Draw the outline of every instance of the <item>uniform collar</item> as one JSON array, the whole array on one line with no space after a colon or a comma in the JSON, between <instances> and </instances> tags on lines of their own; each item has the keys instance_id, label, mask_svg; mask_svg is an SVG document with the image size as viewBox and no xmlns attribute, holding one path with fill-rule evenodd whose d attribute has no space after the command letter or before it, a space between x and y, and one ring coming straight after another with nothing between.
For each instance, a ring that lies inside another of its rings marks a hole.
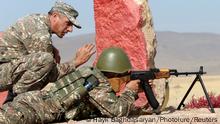
<instances>
[{"instance_id":1,"label":"uniform collar","mask_svg":"<svg viewBox=\"0 0 220 124\"><path fill-rule=\"evenodd\" d=\"M46 24L48 27L50 34L52 34L51 27L51 25L49 15L47 15L46 18Z\"/></svg>"}]
</instances>

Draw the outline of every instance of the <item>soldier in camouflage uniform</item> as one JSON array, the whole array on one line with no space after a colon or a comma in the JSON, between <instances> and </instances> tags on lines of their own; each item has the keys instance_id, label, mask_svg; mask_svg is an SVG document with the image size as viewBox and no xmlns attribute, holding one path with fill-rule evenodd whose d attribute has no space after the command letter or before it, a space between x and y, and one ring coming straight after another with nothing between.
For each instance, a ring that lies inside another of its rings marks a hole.
<instances>
[{"instance_id":1,"label":"soldier in camouflage uniform","mask_svg":"<svg viewBox=\"0 0 220 124\"><path fill-rule=\"evenodd\" d=\"M128 116L134 109L133 103L137 97L137 93L139 89L140 80L135 80L128 82L124 91L119 97L116 96L111 86L108 82L107 76L110 80L110 78L119 77L127 73L131 67L131 65L127 56L121 49L115 48L110 48L105 50L98 61L97 68L88 67L84 67L77 70L63 77L54 83L55 85L48 91L30 91L19 95L10 103L6 103L0 111L0 123L9 124L31 124L46 123L51 122L71 119L76 120L98 117L113 117ZM105 67L104 63L102 63L106 56L111 59L108 63L110 66ZM116 65L115 67L110 63L117 63L118 61L122 62L123 66ZM113 67L110 69L109 67Z\"/></svg>"},{"instance_id":2,"label":"soldier in camouflage uniform","mask_svg":"<svg viewBox=\"0 0 220 124\"><path fill-rule=\"evenodd\" d=\"M56 63L54 58L56 50L53 46L51 38L52 34L56 34L57 36L61 38L67 33L72 31L74 26L78 28L81 28L76 20L78 13L73 7L65 3L61 2L56 2L48 14L33 14L25 17L19 20L13 25L8 28L0 39L0 91L8 90L9 89L13 89L13 93L17 94L29 91L42 89L48 82L52 82L69 73L75 70L75 68L84 63L94 54L94 44L88 44L84 46L78 50L75 57L71 61L61 64Z\"/></svg>"}]
</instances>

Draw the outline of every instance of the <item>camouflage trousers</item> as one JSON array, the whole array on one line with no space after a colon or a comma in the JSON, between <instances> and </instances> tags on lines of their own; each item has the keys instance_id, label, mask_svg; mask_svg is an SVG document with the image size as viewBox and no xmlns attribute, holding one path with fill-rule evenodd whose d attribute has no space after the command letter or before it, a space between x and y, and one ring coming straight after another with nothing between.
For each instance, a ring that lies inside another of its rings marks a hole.
<instances>
[{"instance_id":1,"label":"camouflage trousers","mask_svg":"<svg viewBox=\"0 0 220 124\"><path fill-rule=\"evenodd\" d=\"M40 89L48 83L47 79L50 72L55 65L55 63L52 55L48 53L42 52L37 52L39 53L35 53L24 56L22 58L13 60L9 62L0 64L0 91L9 90L7 89L13 88L13 92L17 94L22 93L27 91L36 90Z\"/></svg>"},{"instance_id":2,"label":"camouflage trousers","mask_svg":"<svg viewBox=\"0 0 220 124\"><path fill-rule=\"evenodd\" d=\"M61 108L60 104L55 101L56 100L44 98L47 94L47 92L41 91L30 91L25 93L24 93L17 96L13 101L14 102L9 102L5 104L4 104L2 108L0 108L0 124L42 124L50 122L52 122L59 119L61 114Z\"/></svg>"}]
</instances>

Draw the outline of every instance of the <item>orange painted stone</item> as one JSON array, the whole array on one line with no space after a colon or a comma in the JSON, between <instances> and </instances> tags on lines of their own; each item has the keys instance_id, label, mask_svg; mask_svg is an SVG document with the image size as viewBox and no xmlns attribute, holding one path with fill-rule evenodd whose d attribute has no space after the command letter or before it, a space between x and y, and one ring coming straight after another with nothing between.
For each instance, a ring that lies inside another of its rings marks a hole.
<instances>
[{"instance_id":1,"label":"orange painted stone","mask_svg":"<svg viewBox=\"0 0 220 124\"><path fill-rule=\"evenodd\" d=\"M139 0L126 0L128 1L120 0L94 0L95 28L96 26L96 41L97 55L94 64L95 65L99 56L104 49L112 46L116 46L124 49L128 55L131 61L134 70L144 70L149 69L149 63L146 46L146 36L143 31L144 26L144 22L143 18L145 6L144 5L137 2ZM136 107L141 107L147 104L147 101L144 92L139 93L139 99L135 103ZM124 88L124 86L121 86L122 91Z\"/></svg>"},{"instance_id":2,"label":"orange painted stone","mask_svg":"<svg viewBox=\"0 0 220 124\"><path fill-rule=\"evenodd\" d=\"M2 105L6 99L8 92L6 91L2 92L0 92L0 107L2 107Z\"/></svg>"},{"instance_id":3,"label":"orange painted stone","mask_svg":"<svg viewBox=\"0 0 220 124\"><path fill-rule=\"evenodd\" d=\"M135 1L135 0L124 1L120 0L110 0L112 1L106 0L94 0L95 19L96 35L97 59L101 53L102 50L111 46L115 46L123 48L127 54L128 54L134 69L148 69L148 59L146 51L146 45L144 33L142 31L142 19L141 15L142 11L142 6L138 5Z\"/></svg>"}]
</instances>

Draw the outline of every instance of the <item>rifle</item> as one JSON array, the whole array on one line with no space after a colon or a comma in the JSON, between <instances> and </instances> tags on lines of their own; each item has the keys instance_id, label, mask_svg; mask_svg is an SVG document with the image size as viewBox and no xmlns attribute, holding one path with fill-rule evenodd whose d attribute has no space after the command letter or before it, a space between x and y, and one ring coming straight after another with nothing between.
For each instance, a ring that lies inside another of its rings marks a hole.
<instances>
[{"instance_id":1,"label":"rifle","mask_svg":"<svg viewBox=\"0 0 220 124\"><path fill-rule=\"evenodd\" d=\"M177 77L180 75L187 75L185 76L192 75L197 75L197 76L192 85L187 92L180 104L178 108L179 110L181 105L185 105L183 103L185 99L189 93L196 81L199 80L203 87L203 89L206 95L207 100L208 98L209 105L211 108L211 109L213 108L208 95L201 78L201 74L202 75L207 73L203 71L203 67L201 65L200 68L198 72L179 72L175 69L161 69L155 68L151 69L148 71L131 71L131 75L130 76L131 80L134 80L139 79L140 81L141 86L144 91L145 94L147 98L149 103L153 109L156 114L158 114L161 112L157 109L160 109L159 103L158 102L154 95L154 94L149 84L149 80L159 79L163 78L167 79L168 78L172 75L176 76ZM214 108L213 111L211 112L214 112Z\"/></svg>"}]
</instances>

